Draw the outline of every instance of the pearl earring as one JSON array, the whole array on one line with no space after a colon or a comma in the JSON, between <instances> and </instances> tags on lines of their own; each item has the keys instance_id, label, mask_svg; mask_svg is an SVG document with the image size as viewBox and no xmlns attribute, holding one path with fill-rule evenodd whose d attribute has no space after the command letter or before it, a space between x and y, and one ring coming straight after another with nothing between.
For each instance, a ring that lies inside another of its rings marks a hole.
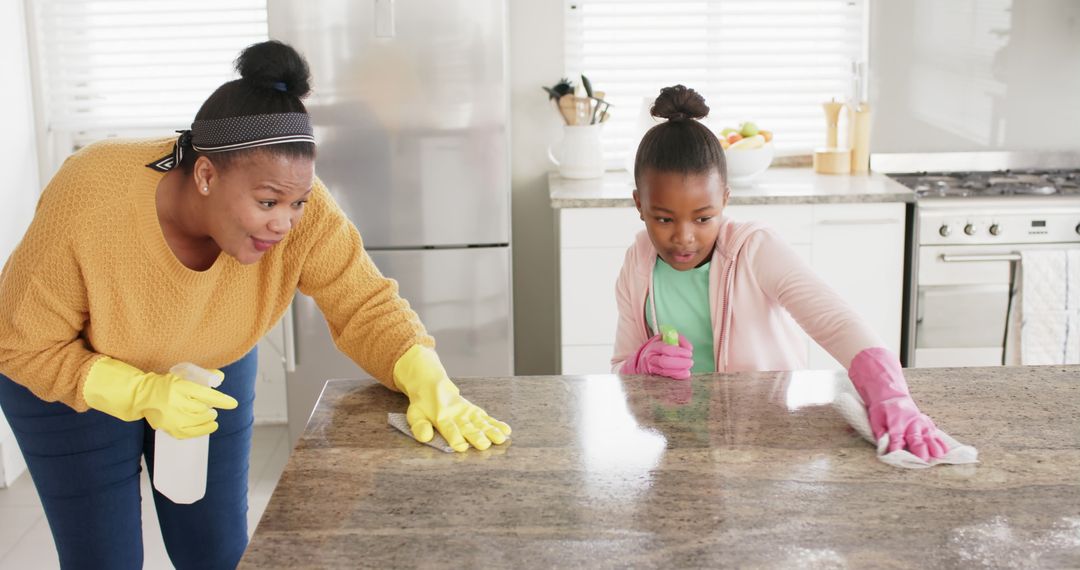
<instances>
[{"instance_id":1,"label":"pearl earring","mask_svg":"<svg viewBox=\"0 0 1080 570\"><path fill-rule=\"evenodd\" d=\"M208 186L203 186L202 191L202 192L204 195L208 195L209 191L209 190Z\"/></svg>"}]
</instances>

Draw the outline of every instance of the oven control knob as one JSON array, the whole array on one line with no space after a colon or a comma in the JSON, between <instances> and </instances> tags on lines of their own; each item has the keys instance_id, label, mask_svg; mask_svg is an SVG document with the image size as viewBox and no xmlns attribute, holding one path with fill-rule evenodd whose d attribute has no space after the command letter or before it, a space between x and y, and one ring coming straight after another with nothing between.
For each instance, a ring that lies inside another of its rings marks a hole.
<instances>
[{"instance_id":1,"label":"oven control knob","mask_svg":"<svg viewBox=\"0 0 1080 570\"><path fill-rule=\"evenodd\" d=\"M964 226L964 233L969 236L971 236L975 234L975 227L971 224L970 223Z\"/></svg>"},{"instance_id":2,"label":"oven control knob","mask_svg":"<svg viewBox=\"0 0 1080 570\"><path fill-rule=\"evenodd\" d=\"M994 236L996 236L1000 234L1000 228L998 224L992 224L989 228L989 233Z\"/></svg>"},{"instance_id":3,"label":"oven control knob","mask_svg":"<svg viewBox=\"0 0 1080 570\"><path fill-rule=\"evenodd\" d=\"M947 225L942 225L939 229L939 234L943 237L948 237L952 232L951 228ZM1080 231L1080 226L1078 226L1078 231Z\"/></svg>"}]
</instances>

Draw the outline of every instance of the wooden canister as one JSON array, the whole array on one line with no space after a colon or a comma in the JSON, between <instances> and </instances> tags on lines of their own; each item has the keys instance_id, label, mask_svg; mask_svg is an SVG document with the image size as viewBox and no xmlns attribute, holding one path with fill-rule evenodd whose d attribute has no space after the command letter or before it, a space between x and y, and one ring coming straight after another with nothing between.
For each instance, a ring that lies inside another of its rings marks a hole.
<instances>
[{"instance_id":1,"label":"wooden canister","mask_svg":"<svg viewBox=\"0 0 1080 570\"><path fill-rule=\"evenodd\" d=\"M850 174L852 161L851 156L851 150L847 148L826 147L815 149L813 156L813 167L815 172L823 174Z\"/></svg>"}]
</instances>

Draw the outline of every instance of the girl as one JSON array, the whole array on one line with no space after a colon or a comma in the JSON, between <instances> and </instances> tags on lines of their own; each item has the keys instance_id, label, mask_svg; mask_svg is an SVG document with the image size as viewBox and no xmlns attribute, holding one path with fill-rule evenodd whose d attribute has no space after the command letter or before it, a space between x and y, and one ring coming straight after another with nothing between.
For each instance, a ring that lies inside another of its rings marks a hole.
<instances>
[{"instance_id":1,"label":"girl","mask_svg":"<svg viewBox=\"0 0 1080 570\"><path fill-rule=\"evenodd\" d=\"M905 448L923 459L942 456L948 449L930 418L920 412L910 395L897 358L858 317L774 232L757 224L737 222L721 215L730 195L723 149L714 134L698 121L710 111L701 95L679 84L662 90L653 107L651 115L668 120L648 130L638 147L635 164L635 204L646 227L627 252L616 288L619 316L612 370L626 374L655 374L683 380L693 372L792 370L802 367L798 336L784 313L788 313L817 342L848 369L849 377L867 405L875 437L890 434L889 452ZM678 346L665 344L656 332L660 323L673 325L680 333Z\"/></svg>"},{"instance_id":2,"label":"girl","mask_svg":"<svg viewBox=\"0 0 1080 570\"><path fill-rule=\"evenodd\" d=\"M269 41L246 48L236 62L241 78L221 85L203 104L190 129L175 139L109 141L91 145L70 157L45 189L30 227L0 276L0 405L15 433L43 504L63 568L139 568L142 564L139 470L142 455L152 470L155 428L180 438L211 434L205 498L185 506L153 493L166 549L176 568L235 568L246 546L247 485L257 356L253 348L283 314L297 289L316 298L338 347L389 388L404 392L410 401L406 417L417 440L430 441L436 428L457 451L503 443L511 429L460 396L433 351L434 342L391 280L383 277L365 252L359 234L314 174L315 147L311 122L301 99L309 92L309 69L300 55L287 45ZM221 369L221 390L200 386L165 371L181 360Z\"/></svg>"}]
</instances>

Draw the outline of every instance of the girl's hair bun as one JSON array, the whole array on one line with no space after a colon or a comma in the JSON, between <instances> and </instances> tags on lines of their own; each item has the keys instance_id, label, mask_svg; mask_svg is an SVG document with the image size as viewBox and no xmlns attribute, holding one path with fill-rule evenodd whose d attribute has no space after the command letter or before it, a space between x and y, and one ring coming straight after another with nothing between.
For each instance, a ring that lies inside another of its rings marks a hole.
<instances>
[{"instance_id":1,"label":"girl's hair bun","mask_svg":"<svg viewBox=\"0 0 1080 570\"><path fill-rule=\"evenodd\" d=\"M256 86L287 93L301 99L310 94L310 70L304 58L292 47L279 41L272 40L250 45L239 55L235 62L235 67L241 76L242 80Z\"/></svg>"},{"instance_id":2,"label":"girl's hair bun","mask_svg":"<svg viewBox=\"0 0 1080 570\"><path fill-rule=\"evenodd\" d=\"M709 112L709 108L705 103L704 98L695 91L680 84L663 88L653 104L651 111L652 116L673 121L680 121L688 119L700 119L706 117Z\"/></svg>"}]
</instances>

